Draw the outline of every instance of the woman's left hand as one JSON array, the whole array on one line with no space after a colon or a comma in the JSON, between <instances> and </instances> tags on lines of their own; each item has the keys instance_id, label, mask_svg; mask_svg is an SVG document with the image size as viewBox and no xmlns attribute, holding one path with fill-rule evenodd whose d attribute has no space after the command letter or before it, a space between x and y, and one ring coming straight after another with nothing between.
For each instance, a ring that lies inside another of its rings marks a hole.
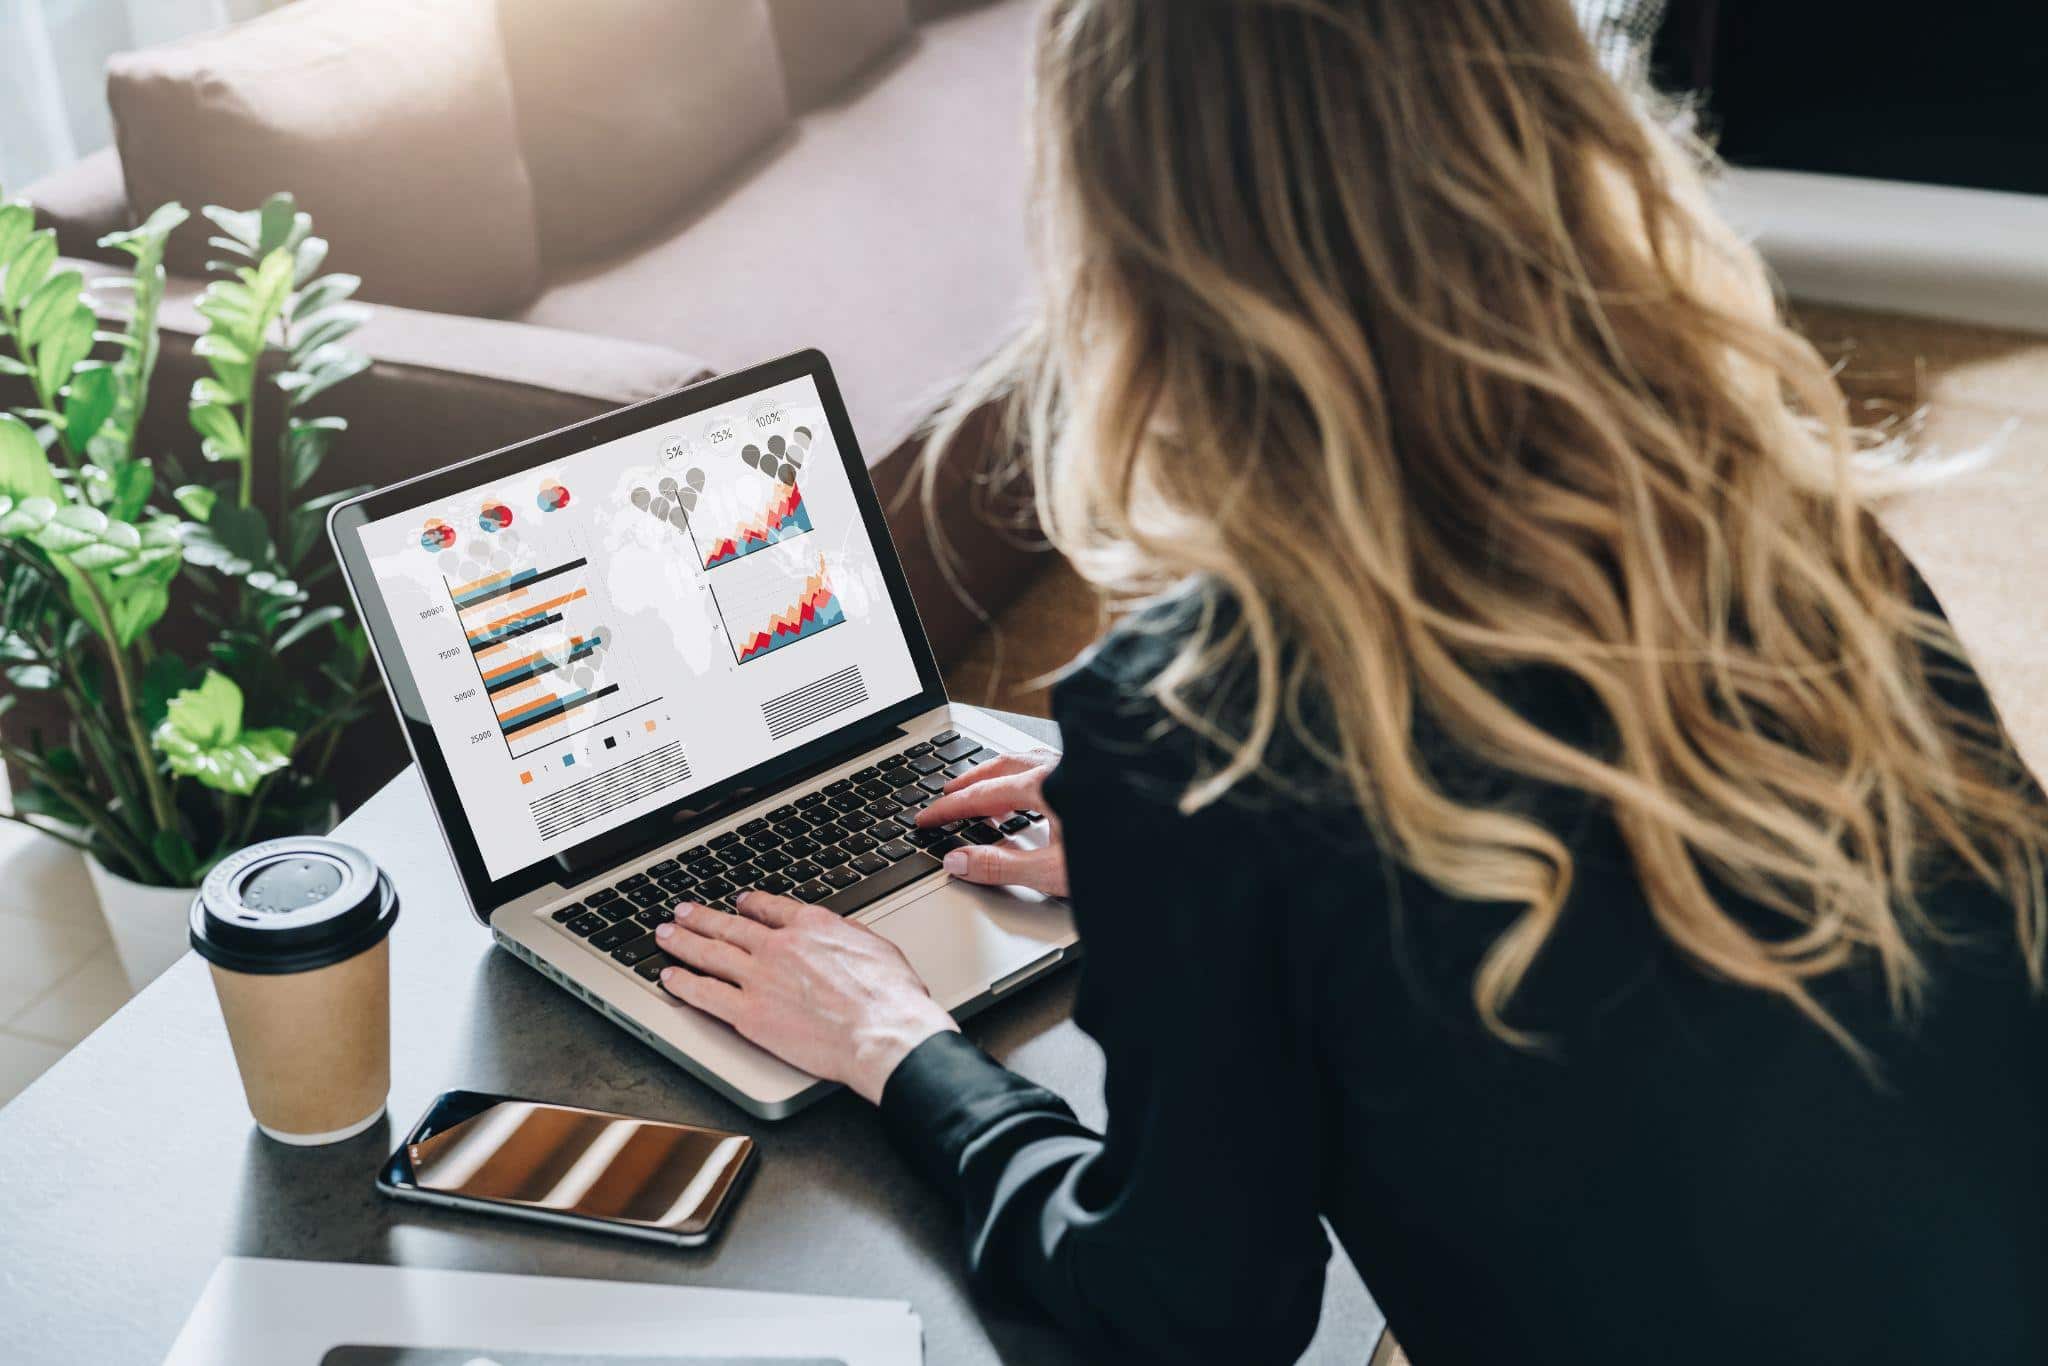
<instances>
[{"instance_id":1,"label":"woman's left hand","mask_svg":"<svg viewBox=\"0 0 2048 1366\"><path fill-rule=\"evenodd\" d=\"M815 1076L843 1083L871 1102L878 1102L889 1076L914 1047L935 1034L958 1029L895 945L867 928L815 905L752 890L736 899L737 915L686 902L674 908L674 920L657 928L657 943L683 966L665 969L660 982L675 997L724 1021L755 1044Z\"/></svg>"}]
</instances>

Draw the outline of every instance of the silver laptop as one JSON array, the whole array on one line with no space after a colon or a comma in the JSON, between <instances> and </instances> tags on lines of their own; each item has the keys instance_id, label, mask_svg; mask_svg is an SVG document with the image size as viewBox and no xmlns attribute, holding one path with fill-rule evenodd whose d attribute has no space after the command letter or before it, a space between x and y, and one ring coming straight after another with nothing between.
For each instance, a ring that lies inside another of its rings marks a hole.
<instances>
[{"instance_id":1,"label":"silver laptop","mask_svg":"<svg viewBox=\"0 0 2048 1366\"><path fill-rule=\"evenodd\" d=\"M1042 843L1049 833L1040 811L920 831L913 817L951 779L1032 741L988 714L949 704L827 361L813 350L704 383L339 504L329 516L329 532L473 912L500 945L749 1111L771 1119L789 1114L831 1089L663 992L652 929L679 899L729 909L737 892L760 886L860 919L900 946L943 1006L963 1016L1049 971L1077 949L1066 906L1022 889L992 890L950 880L939 857L964 843Z\"/></svg>"}]
</instances>

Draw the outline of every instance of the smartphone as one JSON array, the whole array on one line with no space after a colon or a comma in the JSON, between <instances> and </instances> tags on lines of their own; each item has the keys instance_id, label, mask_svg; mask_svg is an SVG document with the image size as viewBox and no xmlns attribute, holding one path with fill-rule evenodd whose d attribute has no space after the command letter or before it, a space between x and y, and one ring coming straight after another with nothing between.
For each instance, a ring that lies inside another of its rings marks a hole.
<instances>
[{"instance_id":1,"label":"smartphone","mask_svg":"<svg viewBox=\"0 0 2048 1366\"><path fill-rule=\"evenodd\" d=\"M754 1164L756 1144L743 1134L463 1090L441 1094L389 1158L378 1175L378 1189L394 1198L687 1247L706 1244L721 1226Z\"/></svg>"}]
</instances>

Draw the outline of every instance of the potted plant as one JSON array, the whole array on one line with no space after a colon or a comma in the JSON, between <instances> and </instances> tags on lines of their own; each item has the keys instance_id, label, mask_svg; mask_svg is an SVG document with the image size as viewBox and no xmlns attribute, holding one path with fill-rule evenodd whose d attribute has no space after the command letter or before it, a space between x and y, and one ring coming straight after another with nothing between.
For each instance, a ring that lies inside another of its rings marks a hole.
<instances>
[{"instance_id":1,"label":"potted plant","mask_svg":"<svg viewBox=\"0 0 2048 1366\"><path fill-rule=\"evenodd\" d=\"M217 477L182 480L174 456L137 450L157 357L165 238L189 216L168 204L137 228L102 240L133 260L128 275L88 283L79 271L60 269L53 232L37 229L28 204L0 202L0 374L33 397L0 417L0 715L34 693L57 724L0 741L18 776L11 818L82 849L130 984L139 987L182 953L192 891L216 860L256 839L328 828L333 806L324 778L344 732L375 696L365 637L336 604L315 605L311 592L334 565L309 563L328 506L360 488L307 497L306 489L345 422L316 414L317 399L368 363L345 343L367 312L351 301L357 278L319 272L328 248L286 195L250 212L206 208L222 258L198 306L207 328L194 346L209 368L185 400L204 463ZM102 323L93 290L128 294L118 331ZM275 461L275 497L258 500L258 460ZM259 400L274 428L259 429Z\"/></svg>"}]
</instances>

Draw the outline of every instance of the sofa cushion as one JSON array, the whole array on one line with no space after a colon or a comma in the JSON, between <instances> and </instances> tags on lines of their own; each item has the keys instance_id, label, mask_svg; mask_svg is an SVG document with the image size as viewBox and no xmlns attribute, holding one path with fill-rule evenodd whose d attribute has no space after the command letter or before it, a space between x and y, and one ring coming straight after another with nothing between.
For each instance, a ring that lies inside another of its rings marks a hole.
<instances>
[{"instance_id":1,"label":"sofa cushion","mask_svg":"<svg viewBox=\"0 0 2048 1366\"><path fill-rule=\"evenodd\" d=\"M669 220L787 126L789 112L765 0L581 0L571 8L556 0L498 0L526 159L533 181L542 251L550 269L612 252Z\"/></svg>"},{"instance_id":2,"label":"sofa cushion","mask_svg":"<svg viewBox=\"0 0 2048 1366\"><path fill-rule=\"evenodd\" d=\"M930 24L903 58L857 99L808 115L785 146L722 196L652 241L597 268L552 283L521 316L545 325L684 347L722 371L809 346L819 346L833 362L865 453L872 464L905 441L942 387L981 360L1015 325L1027 280L1025 115L1033 0L1008 0Z\"/></svg>"},{"instance_id":3,"label":"sofa cushion","mask_svg":"<svg viewBox=\"0 0 2048 1366\"><path fill-rule=\"evenodd\" d=\"M170 200L251 209L277 190L290 190L331 244L330 268L362 275L362 297L428 310L488 314L514 310L533 296L540 276L532 200L491 0L302 0L251 22L161 47L117 56L109 64L108 94L131 205L139 210ZM212 251L204 244L210 226L197 217L174 238L167 258L174 273L199 274Z\"/></svg>"},{"instance_id":4,"label":"sofa cushion","mask_svg":"<svg viewBox=\"0 0 2048 1366\"><path fill-rule=\"evenodd\" d=\"M789 100L796 109L810 109L835 95L853 76L901 44L910 30L908 0L768 0Z\"/></svg>"}]
</instances>

